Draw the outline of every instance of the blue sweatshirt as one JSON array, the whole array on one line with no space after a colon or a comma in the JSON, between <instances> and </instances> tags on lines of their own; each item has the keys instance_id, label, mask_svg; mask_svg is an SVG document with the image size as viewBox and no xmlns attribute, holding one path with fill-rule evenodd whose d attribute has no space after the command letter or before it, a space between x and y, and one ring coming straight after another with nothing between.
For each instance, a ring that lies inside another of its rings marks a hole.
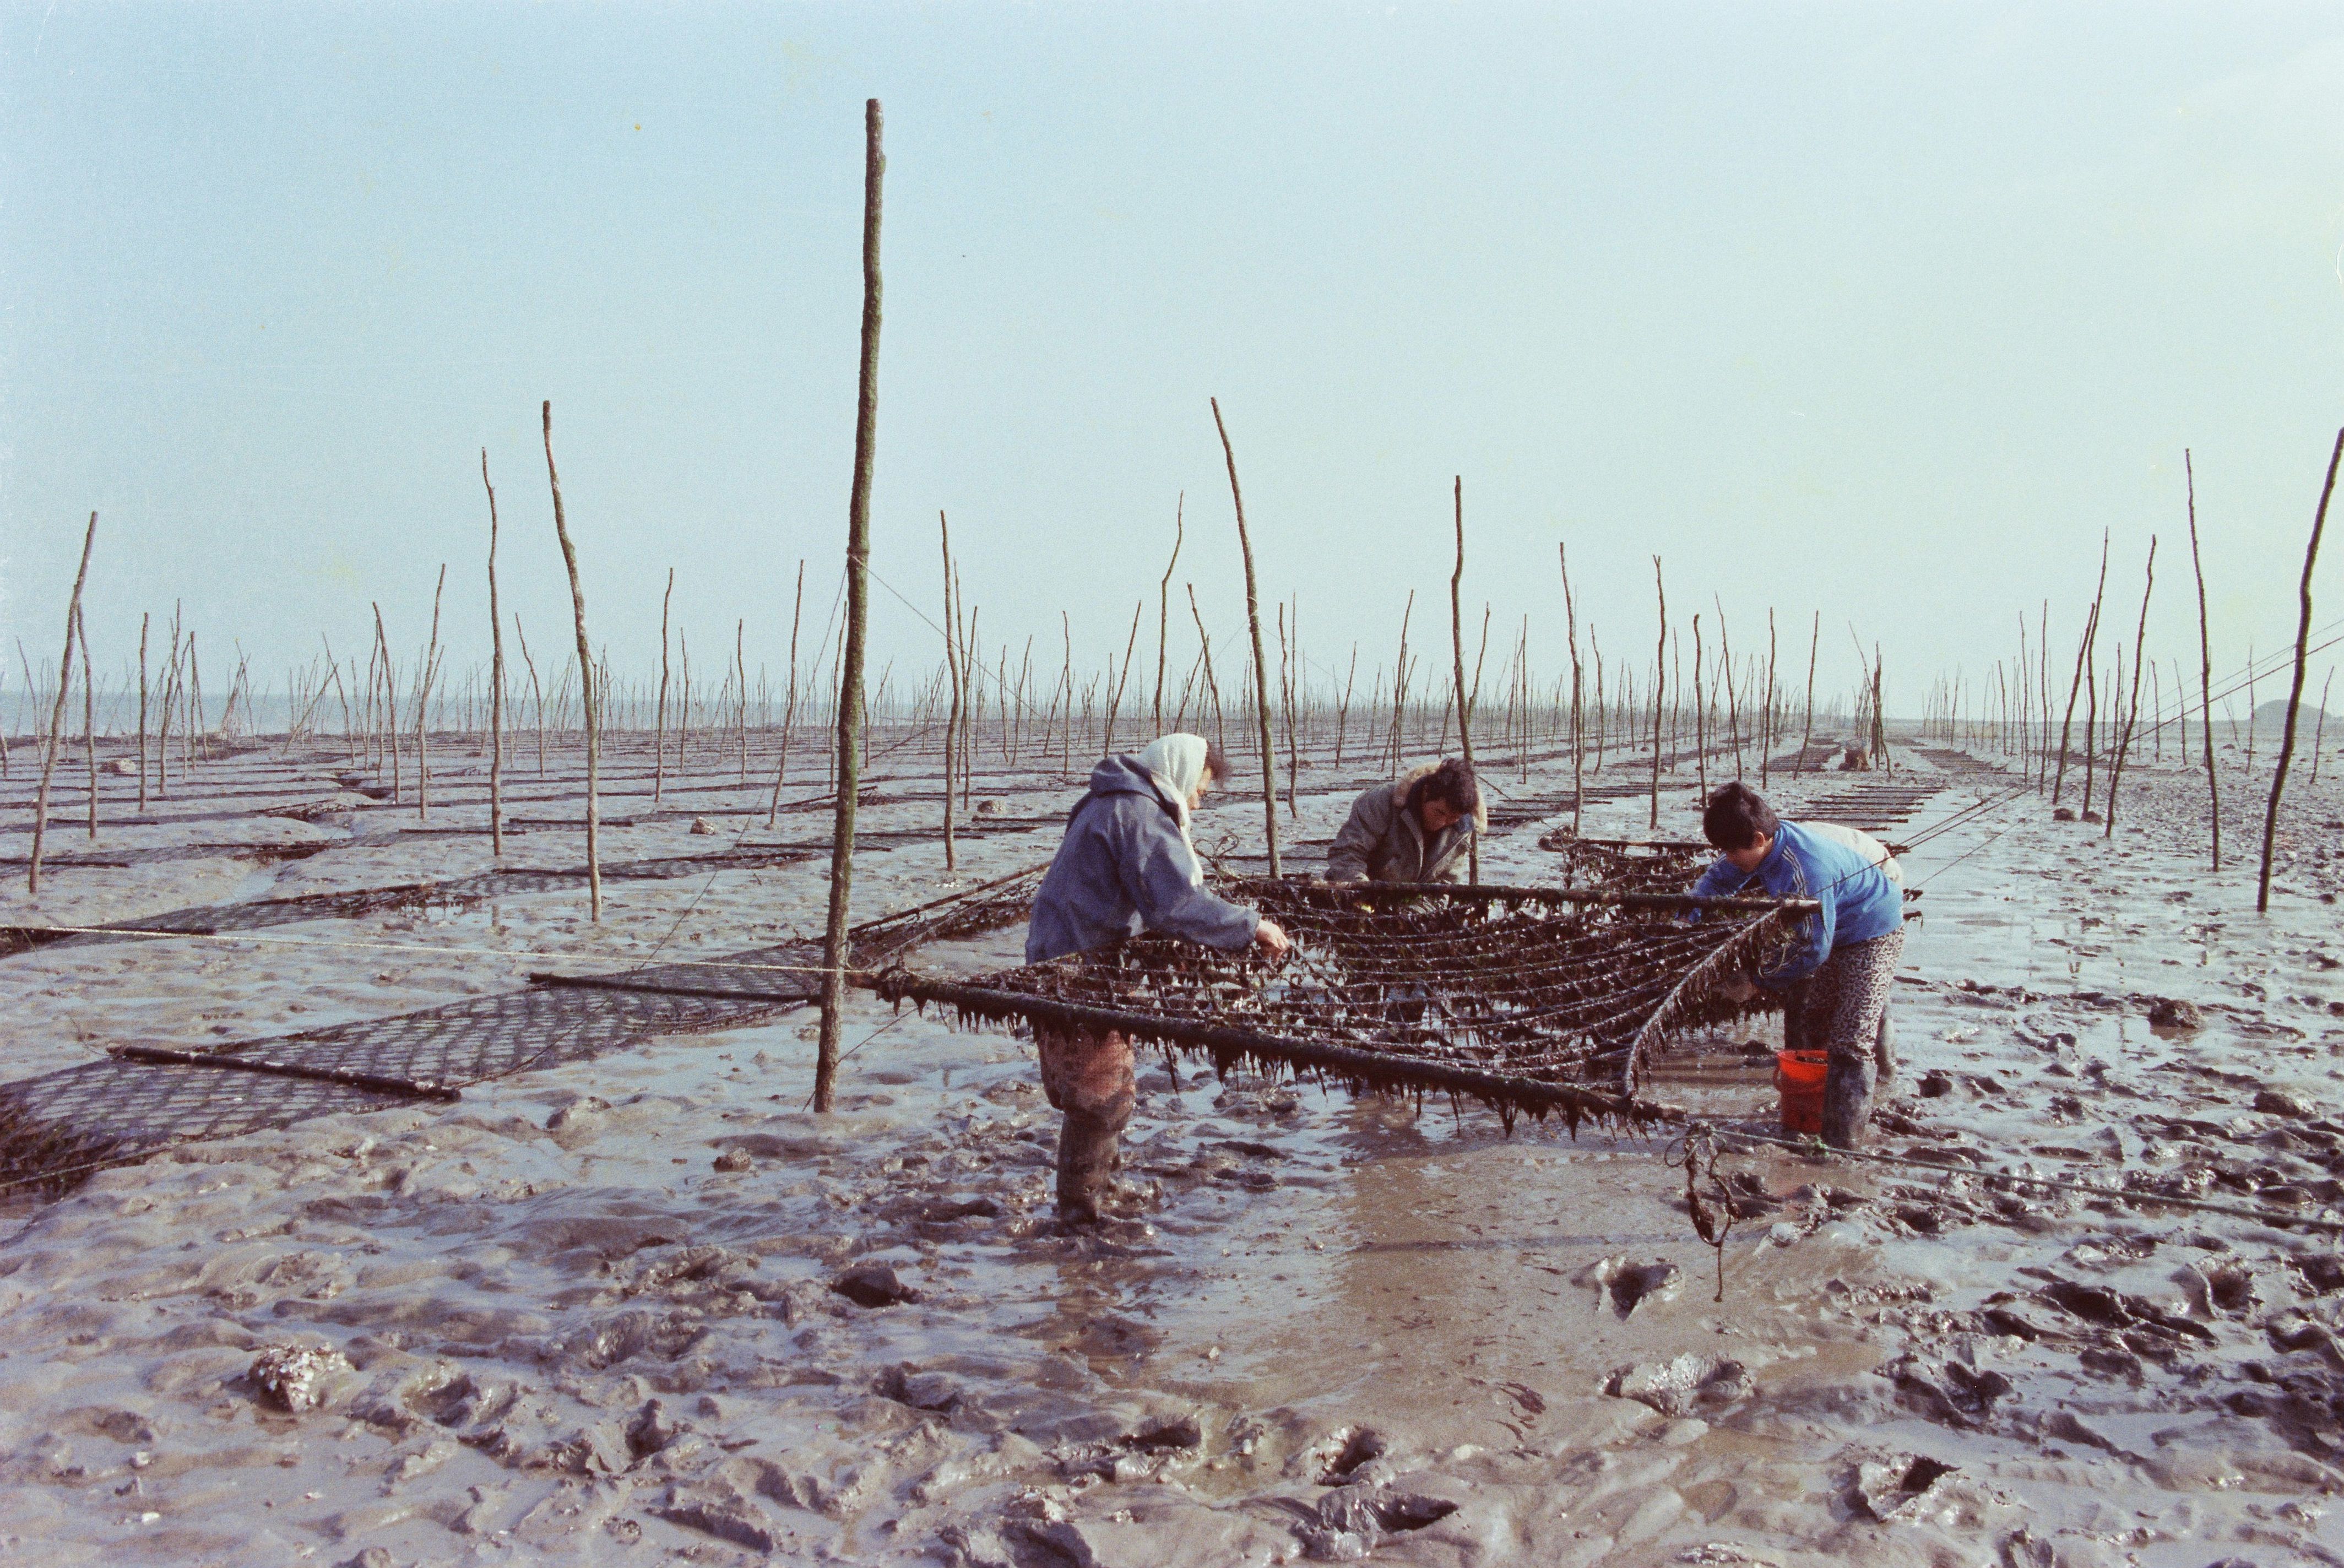
<instances>
[{"instance_id":1,"label":"blue sweatshirt","mask_svg":"<svg viewBox=\"0 0 2344 1568\"><path fill-rule=\"evenodd\" d=\"M1102 759L1090 776L1088 794L1073 809L1064 840L1036 896L1026 949L1028 964L1088 950L1147 930L1222 948L1242 947L1254 939L1258 916L1206 891L1194 851L1181 834L1175 805L1133 757L1118 755Z\"/></svg>"},{"instance_id":2,"label":"blue sweatshirt","mask_svg":"<svg viewBox=\"0 0 2344 1568\"><path fill-rule=\"evenodd\" d=\"M1760 973L1761 981L1780 986L1810 976L1822 966L1836 944L1871 940L1898 928L1903 918L1900 890L1858 848L1783 821L1767 855L1753 871L1745 875L1722 855L1693 886L1694 895L1723 895L1747 893L1782 898L1817 899L1821 913L1800 923L1790 955Z\"/></svg>"}]
</instances>

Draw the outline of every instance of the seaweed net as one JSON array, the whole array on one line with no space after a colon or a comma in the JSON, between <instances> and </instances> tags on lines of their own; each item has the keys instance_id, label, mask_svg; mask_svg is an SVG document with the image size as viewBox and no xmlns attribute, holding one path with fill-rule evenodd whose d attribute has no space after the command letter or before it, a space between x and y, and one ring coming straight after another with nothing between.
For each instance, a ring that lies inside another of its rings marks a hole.
<instances>
[{"instance_id":1,"label":"seaweed net","mask_svg":"<svg viewBox=\"0 0 2344 1568\"><path fill-rule=\"evenodd\" d=\"M1561 855L1561 887L1599 887L1643 892L1674 892L1688 886L1715 857L1716 852L1706 845L1683 842L1581 838L1560 827L1540 837L1538 847Z\"/></svg>"},{"instance_id":2,"label":"seaweed net","mask_svg":"<svg viewBox=\"0 0 2344 1568\"><path fill-rule=\"evenodd\" d=\"M963 984L894 970L876 982L884 997L955 1007L965 1021L1024 1021L1044 1029L1110 1029L1171 1049L1210 1056L1222 1069L1247 1061L1312 1071L1355 1087L1447 1090L1491 1104L1510 1124L1515 1112L1642 1119L1672 1119L1672 1112L1636 1097L1646 1058L1680 1037L1742 1017L1755 1008L1725 984L1769 960L1812 906L1757 899L1693 900L1685 895L1599 889L1377 885L1373 890L1229 877L1217 889L1278 920L1295 940L1294 952L1282 961L1150 935Z\"/></svg>"},{"instance_id":3,"label":"seaweed net","mask_svg":"<svg viewBox=\"0 0 2344 1568\"><path fill-rule=\"evenodd\" d=\"M537 976L531 988L470 998L418 1011L186 1052L123 1046L105 1058L0 1086L0 1188L63 1188L96 1168L129 1163L179 1144L264 1132L322 1115L373 1111L420 1099L450 1099L476 1083L592 1058L652 1038L739 1027L814 1001L820 990L822 944L802 941L591 976ZM1000 927L1024 918L1042 869L1038 866L854 928L849 962L861 970L897 961L922 944Z\"/></svg>"}]
</instances>

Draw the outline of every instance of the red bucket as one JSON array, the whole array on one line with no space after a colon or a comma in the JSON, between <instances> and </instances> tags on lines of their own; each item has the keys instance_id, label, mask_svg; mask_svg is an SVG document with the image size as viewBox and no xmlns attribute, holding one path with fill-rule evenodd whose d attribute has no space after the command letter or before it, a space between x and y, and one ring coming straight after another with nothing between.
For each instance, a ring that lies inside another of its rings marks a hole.
<instances>
[{"instance_id":1,"label":"red bucket","mask_svg":"<svg viewBox=\"0 0 2344 1568\"><path fill-rule=\"evenodd\" d=\"M1793 1136L1821 1135L1829 1056L1820 1051L1784 1050L1777 1053L1774 1081L1780 1096L1780 1121L1783 1133Z\"/></svg>"}]
</instances>

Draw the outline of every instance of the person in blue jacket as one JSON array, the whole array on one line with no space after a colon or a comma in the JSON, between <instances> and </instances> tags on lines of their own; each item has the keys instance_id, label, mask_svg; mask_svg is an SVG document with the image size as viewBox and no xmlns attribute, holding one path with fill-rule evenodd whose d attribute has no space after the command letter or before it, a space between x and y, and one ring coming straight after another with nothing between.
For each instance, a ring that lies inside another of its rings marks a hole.
<instances>
[{"instance_id":1,"label":"person in blue jacket","mask_svg":"<svg viewBox=\"0 0 2344 1568\"><path fill-rule=\"evenodd\" d=\"M1150 931L1228 950L1257 945L1273 958L1288 951L1289 940L1278 924L1209 893L1189 835L1190 814L1227 769L1218 753L1201 736L1177 733L1160 738L1137 754L1108 755L1094 766L1087 792L1070 814L1065 837L1036 896L1026 946L1026 962L1036 965ZM1036 1027L1045 1093L1063 1117L1057 1156L1057 1201L1062 1219L1093 1223L1120 1161L1119 1140L1136 1100L1135 1056L1129 1039L1118 1031L1063 1030Z\"/></svg>"},{"instance_id":2,"label":"person in blue jacket","mask_svg":"<svg viewBox=\"0 0 2344 1568\"><path fill-rule=\"evenodd\" d=\"M1802 1041L1828 1051L1823 1134L1825 1144L1841 1148L1860 1148L1874 1090L1874 1043L1880 1037L1903 943L1901 892L1874 859L1845 839L1780 819L1761 796L1738 781L1722 785L1704 804L1704 837L1722 854L1692 890L1708 896L1757 892L1773 897L1816 900L1821 907L1796 926L1790 950L1761 967L1760 984L1791 992Z\"/></svg>"}]
</instances>

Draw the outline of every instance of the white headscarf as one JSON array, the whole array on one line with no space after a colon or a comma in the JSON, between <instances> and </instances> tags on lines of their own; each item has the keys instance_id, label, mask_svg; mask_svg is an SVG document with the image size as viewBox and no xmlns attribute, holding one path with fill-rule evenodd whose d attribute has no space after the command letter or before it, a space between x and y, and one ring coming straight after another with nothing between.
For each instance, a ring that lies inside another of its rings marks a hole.
<instances>
[{"instance_id":1,"label":"white headscarf","mask_svg":"<svg viewBox=\"0 0 2344 1568\"><path fill-rule=\"evenodd\" d=\"M1137 762L1147 770L1171 800L1184 839L1189 832L1190 798L1204 776L1209 748L1205 737L1190 733L1176 733L1161 736L1136 755Z\"/></svg>"}]
</instances>

